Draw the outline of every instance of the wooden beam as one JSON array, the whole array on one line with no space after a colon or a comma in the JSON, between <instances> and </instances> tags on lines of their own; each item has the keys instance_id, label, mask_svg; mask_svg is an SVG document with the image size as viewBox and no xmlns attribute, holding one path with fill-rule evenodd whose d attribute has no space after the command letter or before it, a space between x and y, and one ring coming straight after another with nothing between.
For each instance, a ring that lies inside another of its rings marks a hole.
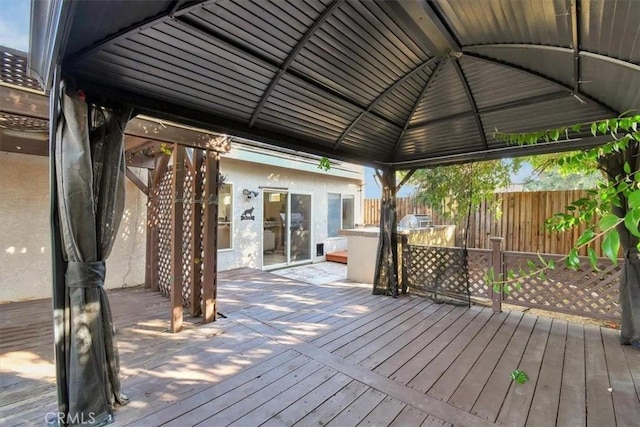
<instances>
[{"instance_id":1,"label":"wooden beam","mask_svg":"<svg viewBox=\"0 0 640 427\"><path fill-rule=\"evenodd\" d=\"M191 163L191 172L193 178L191 182L192 190L191 226L191 266L192 276L190 285L191 287L191 293L190 308L192 317L199 317L202 313L201 302L202 304L201 293L202 278L201 274L202 260L201 243L201 232L203 229L201 222L202 218L202 201L203 175L201 172L201 167L204 161L205 155L203 150L194 149L193 160Z\"/></svg>"},{"instance_id":2,"label":"wooden beam","mask_svg":"<svg viewBox=\"0 0 640 427\"><path fill-rule=\"evenodd\" d=\"M413 175L417 170L417 168L414 168L410 170L409 171L402 179L395 189L395 193L396 195L401 188Z\"/></svg>"},{"instance_id":3,"label":"wooden beam","mask_svg":"<svg viewBox=\"0 0 640 427\"><path fill-rule=\"evenodd\" d=\"M204 149L208 149L219 152L228 152L230 148L230 137L223 135L208 132L173 123L164 123L161 121L143 117L138 117L128 122L125 132L128 135L158 142L164 142L170 144L178 143L190 147Z\"/></svg>"},{"instance_id":4,"label":"wooden beam","mask_svg":"<svg viewBox=\"0 0 640 427\"><path fill-rule=\"evenodd\" d=\"M174 333L180 332L183 327L183 314L182 285L183 271L182 264L183 230L184 195L185 161L185 147L175 143L173 153L172 184L172 194L171 243L171 290L170 297L172 306L171 325L171 331Z\"/></svg>"},{"instance_id":5,"label":"wooden beam","mask_svg":"<svg viewBox=\"0 0 640 427\"><path fill-rule=\"evenodd\" d=\"M129 167L126 167L126 175L133 184L148 197L149 195L149 190L147 186L140 179Z\"/></svg>"},{"instance_id":6,"label":"wooden beam","mask_svg":"<svg viewBox=\"0 0 640 427\"><path fill-rule=\"evenodd\" d=\"M150 156L146 155L141 152L131 154L126 154L126 165L132 167L147 169L153 169L155 166L154 158Z\"/></svg>"},{"instance_id":7,"label":"wooden beam","mask_svg":"<svg viewBox=\"0 0 640 427\"><path fill-rule=\"evenodd\" d=\"M216 320L217 306L216 300L217 296L217 233L218 211L218 197L219 189L218 185L219 161L219 156L216 152L207 151L206 156L205 182L204 201L205 205L204 214L204 224L203 261L204 265L202 286L203 290L203 323L208 323Z\"/></svg>"},{"instance_id":8,"label":"wooden beam","mask_svg":"<svg viewBox=\"0 0 640 427\"><path fill-rule=\"evenodd\" d=\"M125 151L127 154L132 153L143 150L154 145L158 144L158 141L148 139L135 136L125 135Z\"/></svg>"}]
</instances>

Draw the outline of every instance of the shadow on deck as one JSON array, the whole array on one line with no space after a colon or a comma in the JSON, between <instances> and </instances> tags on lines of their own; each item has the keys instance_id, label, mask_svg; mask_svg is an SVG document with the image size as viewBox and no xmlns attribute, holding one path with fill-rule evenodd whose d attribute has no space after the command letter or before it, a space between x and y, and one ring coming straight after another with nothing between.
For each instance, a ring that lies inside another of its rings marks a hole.
<instances>
[{"instance_id":1,"label":"shadow on deck","mask_svg":"<svg viewBox=\"0 0 640 427\"><path fill-rule=\"evenodd\" d=\"M168 334L170 302L155 292L137 288L109 292L118 334L124 389L132 401L116 411L116 425L235 425L240 426L315 425L353 426L357 425L442 426L507 425L566 425L617 426L636 425L640 407L640 352L618 345L617 331L510 311L494 315L489 309L455 307L412 296L395 299L371 295L370 286L344 282L312 285L261 271L244 269L219 274L219 311L229 317L206 326L187 320L183 333ZM0 425L43 424L46 412L56 411L50 300L5 304L0 307ZM515 368L527 372L530 381L517 385L508 377Z\"/></svg>"}]
</instances>

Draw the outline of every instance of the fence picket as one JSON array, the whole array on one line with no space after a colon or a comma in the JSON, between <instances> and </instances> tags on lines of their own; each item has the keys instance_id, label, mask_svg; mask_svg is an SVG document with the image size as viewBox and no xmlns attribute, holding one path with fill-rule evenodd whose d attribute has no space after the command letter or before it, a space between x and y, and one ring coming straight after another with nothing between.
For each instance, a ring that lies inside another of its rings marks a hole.
<instances>
[{"instance_id":1,"label":"fence picket","mask_svg":"<svg viewBox=\"0 0 640 427\"><path fill-rule=\"evenodd\" d=\"M572 191L525 192L499 193L494 195L495 204L502 207L500 217L490 208L492 204L483 202L479 210L472 214L470 226L469 247L483 249L491 248L490 237L495 236L503 237L505 250L511 251L559 254L567 253L573 246L575 241L589 224L583 224L571 233L549 233L544 225L547 218L557 212L564 212L570 202L586 196L586 192L582 190ZM398 198L397 207L397 215L398 221L408 214L424 214L431 215L435 224L452 224L443 220L428 207L420 204L412 197ZM379 225L380 203L379 199L365 199L364 208L364 224ZM459 226L456 232L456 245L462 246L463 228ZM593 246L599 258L603 256L600 246L601 239ZM580 255L586 255L588 251L584 248L580 251Z\"/></svg>"}]
</instances>

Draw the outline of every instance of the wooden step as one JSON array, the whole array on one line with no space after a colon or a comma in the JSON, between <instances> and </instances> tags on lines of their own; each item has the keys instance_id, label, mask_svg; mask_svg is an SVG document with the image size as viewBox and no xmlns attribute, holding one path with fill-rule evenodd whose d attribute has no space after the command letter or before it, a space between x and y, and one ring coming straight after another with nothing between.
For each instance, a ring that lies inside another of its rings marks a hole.
<instances>
[{"instance_id":1,"label":"wooden step","mask_svg":"<svg viewBox=\"0 0 640 427\"><path fill-rule=\"evenodd\" d=\"M347 264L348 255L347 251L338 251L340 252L327 253L326 256L326 260L330 262L335 262L340 263Z\"/></svg>"}]
</instances>

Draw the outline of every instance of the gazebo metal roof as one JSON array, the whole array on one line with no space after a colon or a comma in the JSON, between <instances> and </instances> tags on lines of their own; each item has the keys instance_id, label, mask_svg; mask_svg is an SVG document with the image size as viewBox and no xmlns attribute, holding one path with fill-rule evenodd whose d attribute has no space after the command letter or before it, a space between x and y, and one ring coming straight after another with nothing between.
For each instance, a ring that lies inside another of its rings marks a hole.
<instances>
[{"instance_id":1,"label":"gazebo metal roof","mask_svg":"<svg viewBox=\"0 0 640 427\"><path fill-rule=\"evenodd\" d=\"M365 1L294 0L264 1L227 0L187 1L78 1L56 0L49 3L34 2L30 66L43 84L50 85L53 63L61 61L63 72L72 75L89 95L128 102L143 113L329 157L373 165L405 168L561 150L597 143L588 135L575 141L514 148L491 137L495 129L504 132L533 131L615 116L640 105L640 3L632 0L517 0Z\"/></svg>"}]
</instances>

